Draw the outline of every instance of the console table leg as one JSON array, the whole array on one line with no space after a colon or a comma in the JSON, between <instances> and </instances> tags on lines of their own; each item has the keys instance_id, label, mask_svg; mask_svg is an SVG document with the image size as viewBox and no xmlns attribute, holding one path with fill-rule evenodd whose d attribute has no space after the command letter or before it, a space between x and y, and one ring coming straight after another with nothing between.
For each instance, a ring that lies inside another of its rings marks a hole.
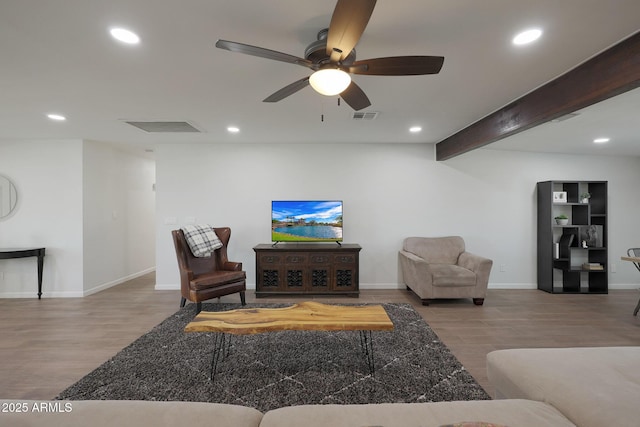
<instances>
[{"instance_id":1,"label":"console table leg","mask_svg":"<svg viewBox=\"0 0 640 427\"><path fill-rule=\"evenodd\" d=\"M37 259L38 277L38 299L41 299L42 291L42 285L43 269L44 255L38 255Z\"/></svg>"}]
</instances>

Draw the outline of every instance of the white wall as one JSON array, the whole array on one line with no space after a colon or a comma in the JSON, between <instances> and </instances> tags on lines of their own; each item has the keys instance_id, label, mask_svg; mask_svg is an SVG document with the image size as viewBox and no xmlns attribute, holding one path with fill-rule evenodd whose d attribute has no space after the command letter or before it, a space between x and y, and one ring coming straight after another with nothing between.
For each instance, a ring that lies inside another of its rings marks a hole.
<instances>
[{"instance_id":1,"label":"white wall","mask_svg":"<svg viewBox=\"0 0 640 427\"><path fill-rule=\"evenodd\" d=\"M16 211L8 218L0 220L0 247L46 247L43 278L43 297L60 296L81 296L83 287L82 280L83 250L82 245L82 140L47 140L43 141L6 141L0 143L0 173L11 179L17 188L18 202ZM0 297L34 297L37 293L37 269L36 258L0 260Z\"/></svg>"},{"instance_id":2,"label":"white wall","mask_svg":"<svg viewBox=\"0 0 640 427\"><path fill-rule=\"evenodd\" d=\"M98 291L153 270L155 266L155 195L152 186L155 181L155 164L152 160L129 154L104 143L85 141L83 153L83 196L84 290L86 294Z\"/></svg>"},{"instance_id":3,"label":"white wall","mask_svg":"<svg viewBox=\"0 0 640 427\"><path fill-rule=\"evenodd\" d=\"M151 270L157 262L157 288L178 288L177 267L169 231L182 225L190 215L198 222L232 226L230 259L243 262L250 287L255 285L255 258L251 247L270 240L270 201L276 199L343 199L345 241L361 243L361 287L398 287L397 252L405 236L461 234L465 239L469 250L491 257L495 262L490 281L490 287L535 287L535 182L550 179L609 180L609 229L610 263L616 264L616 273L609 271L610 287L637 287L637 272L631 264L618 260L628 247L639 245L640 231L636 223L640 202L636 186L640 179L640 158L577 156L485 150L477 150L446 162L435 162L432 145L392 144L166 144L156 149L157 188L155 213L153 205L153 162L96 143L73 140L5 141L0 143L0 172L16 184L19 199L16 213L0 222L0 247L46 246L44 296L82 296ZM35 258L0 261L0 297L34 297L37 283ZM164 224L165 218L176 217L178 224Z\"/></svg>"},{"instance_id":4,"label":"white wall","mask_svg":"<svg viewBox=\"0 0 640 427\"><path fill-rule=\"evenodd\" d=\"M87 295L152 270L155 264L155 194L152 190L155 172L154 162L118 150L106 144L76 140L43 140L39 141L0 141L0 173L11 179L18 189L18 208L10 217L0 220L0 247L46 247L43 280L43 297L77 297ZM34 297L37 292L36 258L0 260L0 297Z\"/></svg>"},{"instance_id":5,"label":"white wall","mask_svg":"<svg viewBox=\"0 0 640 427\"><path fill-rule=\"evenodd\" d=\"M640 208L640 201L633 187L640 179L640 159L557 155L488 150L477 150L446 162L435 162L432 144L364 144L166 144L156 148L157 197L156 280L158 289L178 289L179 279L170 230L184 225L187 217L195 217L196 222L232 227L229 259L243 262L250 288L255 286L255 259L252 246L270 241L270 203L277 199L340 199L344 201L344 241L361 244L360 281L362 288L398 287L397 252L406 236L424 236L463 235L468 250L494 259L489 287L536 288L536 223L535 186L537 181L571 179L609 181L610 262L617 264L617 273L609 273L611 288L637 286L637 273L618 259L627 249L640 243L640 231L633 223ZM174 217L177 224L166 224Z\"/></svg>"}]
</instances>

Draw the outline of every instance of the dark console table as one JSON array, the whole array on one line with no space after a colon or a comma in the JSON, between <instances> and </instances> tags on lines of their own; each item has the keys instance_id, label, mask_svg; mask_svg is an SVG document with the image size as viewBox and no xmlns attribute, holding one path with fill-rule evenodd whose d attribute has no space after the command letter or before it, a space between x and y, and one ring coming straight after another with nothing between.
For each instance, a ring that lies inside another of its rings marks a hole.
<instances>
[{"instance_id":1,"label":"dark console table","mask_svg":"<svg viewBox=\"0 0 640 427\"><path fill-rule=\"evenodd\" d=\"M265 244L260 244L253 248L256 254L256 297L263 297L278 294L341 294L358 297L359 293L359 254L361 247L356 244L345 244L339 245L320 243L284 243L279 245Z\"/></svg>"},{"instance_id":2,"label":"dark console table","mask_svg":"<svg viewBox=\"0 0 640 427\"><path fill-rule=\"evenodd\" d=\"M8 259L30 257L37 257L38 279L38 299L41 299L42 291L42 283L43 267L45 252L45 248L0 248L0 259Z\"/></svg>"}]
</instances>

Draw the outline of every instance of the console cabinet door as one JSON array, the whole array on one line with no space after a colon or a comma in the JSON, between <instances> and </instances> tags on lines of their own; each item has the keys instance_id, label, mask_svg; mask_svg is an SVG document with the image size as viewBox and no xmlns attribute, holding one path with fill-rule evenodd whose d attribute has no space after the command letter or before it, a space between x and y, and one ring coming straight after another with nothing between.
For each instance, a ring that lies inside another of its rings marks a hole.
<instances>
[{"instance_id":1,"label":"console cabinet door","mask_svg":"<svg viewBox=\"0 0 640 427\"><path fill-rule=\"evenodd\" d=\"M354 291L358 289L358 253L339 253L337 254L333 254L333 268L334 266L333 287L333 291Z\"/></svg>"},{"instance_id":2,"label":"console cabinet door","mask_svg":"<svg viewBox=\"0 0 640 427\"><path fill-rule=\"evenodd\" d=\"M333 288L333 276L332 253L311 253L309 261L309 282L311 291L319 293L331 291Z\"/></svg>"},{"instance_id":3,"label":"console cabinet door","mask_svg":"<svg viewBox=\"0 0 640 427\"><path fill-rule=\"evenodd\" d=\"M281 292L285 290L283 254L279 253L267 253L259 252L257 255L257 278L256 287L258 291L265 291L270 292L277 291Z\"/></svg>"},{"instance_id":4,"label":"console cabinet door","mask_svg":"<svg viewBox=\"0 0 640 427\"><path fill-rule=\"evenodd\" d=\"M295 252L283 252L285 266L284 279L285 290L288 292L297 292L306 290L308 281L307 277L307 254Z\"/></svg>"}]
</instances>

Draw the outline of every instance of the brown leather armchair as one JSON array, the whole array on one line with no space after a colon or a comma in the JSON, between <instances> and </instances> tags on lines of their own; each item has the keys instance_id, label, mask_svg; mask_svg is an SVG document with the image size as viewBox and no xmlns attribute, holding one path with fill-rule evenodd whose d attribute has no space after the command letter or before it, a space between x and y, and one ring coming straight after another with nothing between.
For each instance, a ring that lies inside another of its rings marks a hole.
<instances>
[{"instance_id":1,"label":"brown leather armchair","mask_svg":"<svg viewBox=\"0 0 640 427\"><path fill-rule=\"evenodd\" d=\"M174 242L180 274L181 288L181 297L180 307L185 307L186 299L197 304L197 313L201 312L201 305L203 301L239 292L242 305L245 305L246 277L245 271L242 271L242 263L229 261L227 257L227 247L231 232L229 227L213 228L222 243L222 247L218 249L209 257L195 257L188 245L182 230L171 230Z\"/></svg>"}]
</instances>

